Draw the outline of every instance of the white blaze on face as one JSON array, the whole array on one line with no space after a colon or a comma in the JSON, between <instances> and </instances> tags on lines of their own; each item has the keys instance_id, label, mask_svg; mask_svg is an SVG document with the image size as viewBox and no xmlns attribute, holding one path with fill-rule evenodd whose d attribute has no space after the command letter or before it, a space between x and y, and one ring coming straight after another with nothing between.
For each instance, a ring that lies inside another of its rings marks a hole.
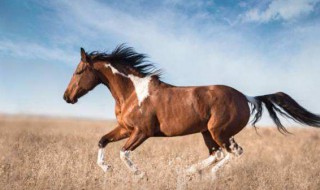
<instances>
[{"instance_id":1,"label":"white blaze on face","mask_svg":"<svg viewBox=\"0 0 320 190\"><path fill-rule=\"evenodd\" d=\"M113 74L118 74L124 77L129 78L132 82L134 86L135 90L138 100L138 105L141 106L141 104L149 95L149 84L152 78L151 76L147 76L142 78L134 75L132 74L128 75L128 76L120 72L110 64L105 64L105 67L110 68Z\"/></svg>"}]
</instances>

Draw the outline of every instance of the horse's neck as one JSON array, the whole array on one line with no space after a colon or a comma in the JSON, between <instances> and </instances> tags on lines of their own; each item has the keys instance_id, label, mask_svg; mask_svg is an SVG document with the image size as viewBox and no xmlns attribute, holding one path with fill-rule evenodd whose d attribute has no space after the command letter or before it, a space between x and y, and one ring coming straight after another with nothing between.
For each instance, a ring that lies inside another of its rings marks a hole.
<instances>
[{"instance_id":1,"label":"horse's neck","mask_svg":"<svg viewBox=\"0 0 320 190\"><path fill-rule=\"evenodd\" d=\"M162 82L155 77L149 76L143 77L139 77L132 74L126 75L120 72L111 66L104 64L104 66L100 67L99 72L101 74L100 78L102 81L109 89L116 101L117 106L121 106L128 98L134 94L137 96L139 105L150 95L151 91L160 88L167 86L172 86Z\"/></svg>"},{"instance_id":2,"label":"horse's neck","mask_svg":"<svg viewBox=\"0 0 320 190\"><path fill-rule=\"evenodd\" d=\"M116 101L116 103L121 105L129 97L134 93L134 87L132 83L131 84L130 79L118 73L112 73L107 71L107 68L103 69L99 72L101 73L100 78L104 84L108 87L112 95Z\"/></svg>"}]
</instances>

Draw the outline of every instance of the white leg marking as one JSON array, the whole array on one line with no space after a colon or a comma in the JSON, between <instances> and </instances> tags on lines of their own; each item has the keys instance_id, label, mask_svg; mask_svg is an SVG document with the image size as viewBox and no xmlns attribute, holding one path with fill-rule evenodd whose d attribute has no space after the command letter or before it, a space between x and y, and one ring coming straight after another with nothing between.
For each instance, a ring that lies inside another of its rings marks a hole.
<instances>
[{"instance_id":1,"label":"white leg marking","mask_svg":"<svg viewBox=\"0 0 320 190\"><path fill-rule=\"evenodd\" d=\"M104 172L108 172L106 171L111 170L111 166L106 164L104 161L104 154L103 150L105 149L101 148L100 148L98 152L97 163L103 170Z\"/></svg>"},{"instance_id":2,"label":"white leg marking","mask_svg":"<svg viewBox=\"0 0 320 190\"><path fill-rule=\"evenodd\" d=\"M223 157L223 153L222 149L218 149L215 153L214 155L210 155L207 159L203 160L198 163L191 166L187 171L187 173L191 173L189 174L195 173L204 169L211 165L219 160L221 160Z\"/></svg>"},{"instance_id":3,"label":"white leg marking","mask_svg":"<svg viewBox=\"0 0 320 190\"><path fill-rule=\"evenodd\" d=\"M126 75L120 72L110 64L106 63L108 64L105 64L106 69L107 68L110 68L113 74L118 74L124 77L128 78Z\"/></svg>"},{"instance_id":4,"label":"white leg marking","mask_svg":"<svg viewBox=\"0 0 320 190\"><path fill-rule=\"evenodd\" d=\"M187 169L187 173L191 173L189 174L195 173L202 170L206 168L215 162L217 159L215 155L210 155L209 157L201 161L200 162L193 165L189 168Z\"/></svg>"},{"instance_id":5,"label":"white leg marking","mask_svg":"<svg viewBox=\"0 0 320 190\"><path fill-rule=\"evenodd\" d=\"M120 158L125 164L129 169L131 171L136 175L137 175L142 178L145 175L143 171L142 173L133 162L130 158L129 155L130 155L130 151L120 151Z\"/></svg>"},{"instance_id":6,"label":"white leg marking","mask_svg":"<svg viewBox=\"0 0 320 190\"><path fill-rule=\"evenodd\" d=\"M240 156L243 152L243 149L235 142L234 137L232 137L229 139L230 145L229 149L230 148L232 153L236 156Z\"/></svg>"},{"instance_id":7,"label":"white leg marking","mask_svg":"<svg viewBox=\"0 0 320 190\"><path fill-rule=\"evenodd\" d=\"M211 174L216 174L216 172L230 160L230 155L231 154L227 153L226 157L225 157L221 160L213 167L211 171L213 173Z\"/></svg>"},{"instance_id":8,"label":"white leg marking","mask_svg":"<svg viewBox=\"0 0 320 190\"><path fill-rule=\"evenodd\" d=\"M215 162L217 162L217 161L222 159L224 156L224 154L221 148L217 150L214 155L209 156L208 158L198 163L191 166L187 171L187 173L195 173L202 170L211 165Z\"/></svg>"}]
</instances>

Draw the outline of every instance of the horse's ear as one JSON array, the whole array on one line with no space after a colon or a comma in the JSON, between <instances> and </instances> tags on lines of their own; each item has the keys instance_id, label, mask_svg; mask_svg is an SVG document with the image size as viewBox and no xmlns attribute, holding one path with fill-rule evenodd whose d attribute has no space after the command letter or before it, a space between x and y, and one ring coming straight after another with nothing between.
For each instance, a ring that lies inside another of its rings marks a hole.
<instances>
[{"instance_id":1,"label":"horse's ear","mask_svg":"<svg viewBox=\"0 0 320 190\"><path fill-rule=\"evenodd\" d=\"M81 60L85 62L87 62L87 56L85 51L81 46L80 50L81 56Z\"/></svg>"}]
</instances>

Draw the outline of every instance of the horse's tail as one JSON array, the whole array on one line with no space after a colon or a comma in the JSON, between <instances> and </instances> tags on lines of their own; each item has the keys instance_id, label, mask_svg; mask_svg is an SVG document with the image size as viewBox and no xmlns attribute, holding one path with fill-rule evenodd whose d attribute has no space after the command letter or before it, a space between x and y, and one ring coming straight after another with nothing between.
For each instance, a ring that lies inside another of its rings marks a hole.
<instances>
[{"instance_id":1,"label":"horse's tail","mask_svg":"<svg viewBox=\"0 0 320 190\"><path fill-rule=\"evenodd\" d=\"M278 130L282 133L289 133L285 127L283 126L278 117L277 114L278 113L281 115L291 119L299 123L315 127L320 127L320 116L312 113L307 110L301 106L292 98L288 95L282 92L278 92L278 93L260 96L252 97L247 96L247 100L253 105L253 108L251 114L255 113L252 124L254 125L261 119L263 109L262 104L264 104L268 111L270 116L276 125Z\"/></svg>"}]
</instances>

